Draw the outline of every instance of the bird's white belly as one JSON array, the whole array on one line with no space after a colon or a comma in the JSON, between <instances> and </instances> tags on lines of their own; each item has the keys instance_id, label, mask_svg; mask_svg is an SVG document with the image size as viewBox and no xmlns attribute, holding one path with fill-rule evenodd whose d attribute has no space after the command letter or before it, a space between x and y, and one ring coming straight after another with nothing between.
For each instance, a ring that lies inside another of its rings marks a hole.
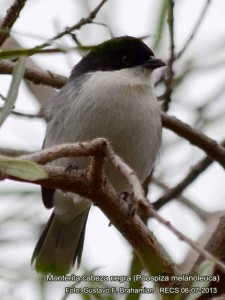
<instances>
[{"instance_id":1,"label":"bird's white belly","mask_svg":"<svg viewBox=\"0 0 225 300\"><path fill-rule=\"evenodd\" d=\"M142 182L150 172L152 168L160 146L161 138L161 120L158 102L154 95L153 87L149 84L143 84L143 80L134 76L134 80L129 82L126 77L121 76L121 78L116 77L110 72L98 72L101 74L96 74L88 79L82 87L80 94L75 97L72 86L68 86L71 90L69 98L61 104L61 109L67 110L67 118L61 122L60 127L61 134L51 134L51 140L47 140L45 144L56 144L88 140L97 137L105 137L110 141L115 152L122 157L137 174ZM106 166L106 173L109 180L118 192L130 190L127 182L112 166ZM87 159L81 158L75 158L79 168L83 168L87 166ZM62 166L75 160L66 158L59 161ZM53 130L51 126L48 130Z\"/></svg>"}]
</instances>

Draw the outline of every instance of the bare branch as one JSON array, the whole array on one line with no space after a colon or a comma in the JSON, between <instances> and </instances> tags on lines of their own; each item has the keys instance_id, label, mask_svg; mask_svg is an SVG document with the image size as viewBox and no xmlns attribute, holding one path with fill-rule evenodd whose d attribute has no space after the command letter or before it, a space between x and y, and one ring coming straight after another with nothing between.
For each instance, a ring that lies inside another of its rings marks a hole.
<instances>
[{"instance_id":1,"label":"bare branch","mask_svg":"<svg viewBox=\"0 0 225 300\"><path fill-rule=\"evenodd\" d=\"M188 174L174 187L170 189L162 196L158 199L154 206L157 209L159 209L171 200L179 196L193 181L197 179L199 175L203 173L213 162L213 161L210 157L206 156L201 160L194 166L193 166Z\"/></svg>"},{"instance_id":2,"label":"bare branch","mask_svg":"<svg viewBox=\"0 0 225 300\"><path fill-rule=\"evenodd\" d=\"M184 196L180 195L177 200L182 204L186 205L187 207L191 209L205 222L208 220L208 215L209 217L210 213L204 210L198 206L190 200ZM172 190L172 189L167 186L167 185L157 178L153 177L152 178L152 182L164 190L166 193L165 195L169 194ZM159 202L159 199L156 203L155 201L153 207L157 210L161 208L162 204L157 202Z\"/></svg>"},{"instance_id":3,"label":"bare branch","mask_svg":"<svg viewBox=\"0 0 225 300\"><path fill-rule=\"evenodd\" d=\"M190 142L192 144L198 147L207 153L208 156L219 163L224 167L225 167L225 151L222 146L218 145L218 143L207 136L203 133L197 130L190 127L190 126L174 117L171 117L164 113L162 113L162 122L164 127L169 129L173 131L178 135L184 138Z\"/></svg>"},{"instance_id":4,"label":"bare branch","mask_svg":"<svg viewBox=\"0 0 225 300\"><path fill-rule=\"evenodd\" d=\"M48 99L52 98L55 94L57 92L50 86L42 86L35 84L30 80L25 80L25 84L26 84L29 90L40 105L42 111L44 112L48 104ZM23 48L19 42L11 35L2 46L3 49L8 49ZM37 65L31 57L27 57L27 67L39 71L43 71L42 68ZM6 59L4 62L7 63ZM0 71L1 73L1 69L0 67ZM43 76L39 76L40 78Z\"/></svg>"},{"instance_id":5,"label":"bare branch","mask_svg":"<svg viewBox=\"0 0 225 300\"><path fill-rule=\"evenodd\" d=\"M206 250L216 257L221 261L225 262L225 215L223 214L220 218L216 227L212 233L210 238L207 243L205 247ZM217 295L219 295L225 292L225 275L223 271L219 268L217 267L215 270L213 275L218 275L220 279L219 282L210 282L210 286L208 287L216 288L217 290ZM200 254L194 265L191 272L193 274L194 272L195 274L198 267L204 259ZM209 294L207 294L208 300L210 296L213 297L213 293L212 295L210 288L209 290L210 290ZM199 298L202 300L205 298L201 297Z\"/></svg>"},{"instance_id":6,"label":"bare branch","mask_svg":"<svg viewBox=\"0 0 225 300\"><path fill-rule=\"evenodd\" d=\"M16 111L12 111L11 114L16 116L29 118L32 119L39 118L43 118L43 115L41 114L35 114L23 113Z\"/></svg>"},{"instance_id":7,"label":"bare branch","mask_svg":"<svg viewBox=\"0 0 225 300\"><path fill-rule=\"evenodd\" d=\"M199 237L197 241L197 242L202 248L206 248L205 247L214 234L215 231L220 221L220 218L224 216L225 212L225 211L221 210L217 211L208 213L208 217L205 224L206 226L205 230L203 232ZM183 274L189 274L193 268L193 267L199 256L199 253L198 253L191 248L186 255L184 260L180 266L179 264L179 271ZM210 251L210 253L216 256L215 253Z\"/></svg>"},{"instance_id":8,"label":"bare branch","mask_svg":"<svg viewBox=\"0 0 225 300\"><path fill-rule=\"evenodd\" d=\"M18 18L20 13L26 2L26 0L15 0L11 7L9 8L5 17L2 22L0 30L3 30L0 33L0 47L4 42L9 36L10 31L15 22ZM3 32L4 30L7 32Z\"/></svg>"},{"instance_id":9,"label":"bare branch","mask_svg":"<svg viewBox=\"0 0 225 300\"><path fill-rule=\"evenodd\" d=\"M71 170L69 174L65 174L65 169L63 168L48 166L43 167L49 176L47 179L38 180L33 183L53 188L58 188L65 191L77 193L86 198L91 199L97 204L105 214L130 243L138 256L144 264L150 274L155 275L163 274L168 276L177 275L177 270L173 263L162 247L157 241L153 235L143 223L138 216L134 216L131 214L127 203L121 199L111 185L106 180L102 181L96 181L90 174L90 169L95 168L96 164L89 166L88 171L79 171ZM131 176L130 182L133 182L133 186L141 185L138 181L138 179L134 180L135 173L130 174L130 168L125 168L125 164L113 151L106 140L102 138L98 138L93 141L52 147L27 156L20 157L20 159L32 160L41 163L45 163L64 156L93 156L98 159L103 156L107 158L124 174ZM30 180L23 180L10 176L6 176L7 179L30 182ZM98 174L99 170L93 172L93 174ZM168 281L168 285L175 284ZM147 199L144 204L146 206ZM137 194L138 201L139 195ZM165 284L163 281L163 287Z\"/></svg>"},{"instance_id":10,"label":"bare branch","mask_svg":"<svg viewBox=\"0 0 225 300\"><path fill-rule=\"evenodd\" d=\"M141 215L155 218L159 222L164 225L172 232L181 240L184 241L191 246L192 250L193 249L203 257L206 259L209 259L213 261L218 269L225 274L225 266L222 262L217 259L217 256L214 256L211 254L197 243L193 241L178 230L168 221L161 217L158 212L155 211L147 200L143 202L141 201L138 202L138 209L141 213Z\"/></svg>"},{"instance_id":11,"label":"bare branch","mask_svg":"<svg viewBox=\"0 0 225 300\"><path fill-rule=\"evenodd\" d=\"M85 142L70 143L68 144L56 145L49 148L44 149L28 155L20 157L20 159L33 161L39 164L43 165L50 162L62 157L72 157L81 156L85 157L94 156L98 157L99 155L103 155L106 153L102 149L107 146L108 146L108 142L106 139L102 138L96 138L91 141Z\"/></svg>"},{"instance_id":12,"label":"bare branch","mask_svg":"<svg viewBox=\"0 0 225 300\"><path fill-rule=\"evenodd\" d=\"M218 224L211 236L210 240L207 243L205 247L205 249L214 255L219 259L224 260L225 258L225 216L223 211L223 216L220 217ZM195 265L193 268L194 271L196 267L204 259L201 257L199 257L195 264Z\"/></svg>"},{"instance_id":13,"label":"bare branch","mask_svg":"<svg viewBox=\"0 0 225 300\"><path fill-rule=\"evenodd\" d=\"M178 230L168 221L161 217L157 212L152 209L151 208L151 213L152 217L153 217L162 224L164 225L171 231L181 240L186 242L203 257L206 259L209 259L213 261L217 267L221 272L225 273L225 265L216 258L218 256L214 256L204 249L198 245L199 244L193 241Z\"/></svg>"},{"instance_id":14,"label":"bare branch","mask_svg":"<svg viewBox=\"0 0 225 300\"><path fill-rule=\"evenodd\" d=\"M68 27L63 31L57 34L57 35L50 39L46 42L34 48L43 48L48 46L52 44L52 42L64 36L65 35L70 34L72 31L80 29L84 25L92 23L98 13L102 7L107 1L108 0L102 0L98 5L86 18L82 18L79 22L74 25L70 27Z\"/></svg>"},{"instance_id":15,"label":"bare branch","mask_svg":"<svg viewBox=\"0 0 225 300\"><path fill-rule=\"evenodd\" d=\"M66 82L66 77L48 71L46 72L34 68L28 67L25 70L24 78L29 80L36 84L42 84L56 88L61 88ZM0 61L0 73L3 74L12 74L13 67L15 66L15 63L8 61Z\"/></svg>"},{"instance_id":16,"label":"bare branch","mask_svg":"<svg viewBox=\"0 0 225 300\"><path fill-rule=\"evenodd\" d=\"M157 212L153 210L151 205L144 196L141 185L137 177L130 167L125 164L120 157L115 154L109 144L108 141L102 138L98 138L88 142L82 142L74 144L67 144L55 146L20 158L30 160L43 164L64 156L93 156L97 158L102 157L102 156L108 158L111 163L115 166L117 170L123 174L129 182L133 190L135 204L138 210L142 215L151 216L157 219L161 223L167 226L167 228L173 232L178 238L185 241L194 249L206 258L213 260L219 269L225 272L225 266L209 253L203 249L197 244L180 232L167 221L160 216ZM100 188L95 181L95 188L91 189L91 193L83 187L79 192L83 196L92 199L92 193L99 195L100 192L104 190L102 184L102 179ZM71 191L70 181L67 176L67 181L65 184L65 179L60 173L62 183L57 181L57 187L63 190ZM89 187L91 183L89 179L93 180L93 176L88 175L83 174L79 176L88 183ZM57 176L53 176L55 169L54 167L53 171L50 167L46 167L50 178L55 180ZM99 200L95 203L101 207ZM76 180L80 180L80 178L76 174ZM46 179L42 184L46 186ZM59 187L58 184L63 184L63 187ZM97 172L93 172L92 174L99 173L99 169ZM95 167L92 165L90 169ZM74 181L74 188L76 185ZM94 197L93 200L97 200ZM102 162L100 165L103 166Z\"/></svg>"},{"instance_id":17,"label":"bare branch","mask_svg":"<svg viewBox=\"0 0 225 300\"><path fill-rule=\"evenodd\" d=\"M166 87L166 91L164 95L165 100L164 105L164 110L168 112L170 101L171 103L172 86L174 74L173 69L173 64L175 59L175 55L174 50L175 50L174 39L174 0L168 0L168 26L169 30L170 48L170 56L167 65L167 75L165 81Z\"/></svg>"},{"instance_id":18,"label":"bare branch","mask_svg":"<svg viewBox=\"0 0 225 300\"><path fill-rule=\"evenodd\" d=\"M126 238L133 247L136 253L145 265L148 270L152 275L161 274L167 275L178 274L172 262L156 239L147 229L138 216L132 216L129 211L128 205L117 194L110 184L105 180L94 180L94 175L102 174L101 169L103 166L104 157L108 159L120 172L126 176L133 188L134 198L138 211L143 212L143 215L147 215L155 218L170 230L180 239L187 242L194 249L206 258L212 259L219 270L225 273L225 266L213 256L179 231L152 209L151 205L144 197L140 182L133 171L123 162L121 158L114 153L106 139L98 138L92 141L55 146L20 158L26 160L31 160L43 164L64 156L93 156L98 160L101 158L100 164L93 163L87 170L91 170L97 166L97 170L93 172L90 177L90 171L71 171L68 177L63 168L48 166L43 167L50 177L33 182L34 183L53 188L57 188L71 192L77 193L84 197L91 199L99 206L109 219ZM29 180L23 180L9 176L4 177L9 179L30 182Z\"/></svg>"},{"instance_id":19,"label":"bare branch","mask_svg":"<svg viewBox=\"0 0 225 300\"><path fill-rule=\"evenodd\" d=\"M103 138L97 138L93 140L88 142L81 142L70 144L57 145L31 154L26 156L22 156L21 159L34 161L40 164L45 164L52 161L65 156L68 157L84 156L86 157L93 156L97 158L106 157L119 172L121 172L128 181L133 190L135 201L146 201L142 187L138 179L136 174L119 156L114 153L107 140Z\"/></svg>"},{"instance_id":20,"label":"bare branch","mask_svg":"<svg viewBox=\"0 0 225 300\"><path fill-rule=\"evenodd\" d=\"M206 0L205 6L204 7L200 15L198 20L193 29L189 37L185 43L183 47L180 51L176 56L176 59L178 59L182 56L186 49L187 49L194 38L204 18L211 2L211 0Z\"/></svg>"}]
</instances>

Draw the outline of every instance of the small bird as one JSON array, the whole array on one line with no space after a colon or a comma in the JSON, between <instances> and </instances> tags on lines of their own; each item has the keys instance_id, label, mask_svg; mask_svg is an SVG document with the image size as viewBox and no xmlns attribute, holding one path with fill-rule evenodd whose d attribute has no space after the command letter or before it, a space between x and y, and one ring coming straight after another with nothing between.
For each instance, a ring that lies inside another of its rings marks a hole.
<instances>
[{"instance_id":1,"label":"small bird","mask_svg":"<svg viewBox=\"0 0 225 300\"><path fill-rule=\"evenodd\" d=\"M155 69L165 66L163 61L155 57L150 48L140 39L129 36L123 36L108 40L97 46L86 55L73 69L67 83L51 101L47 118L47 127L43 149L54 145L84 141L99 137L107 138L111 143L113 149L136 173L141 182L149 175L154 165L160 147L162 130L160 110L159 104L155 95L152 74ZM37 271L43 274L51 273L57 275L61 275L69 273L75 262L79 266L82 254L87 218L91 205L91 201L73 193L42 187L42 197L44 205L48 208L54 208L51 216L34 250L32 261ZM127 181L115 170L110 166L106 166L106 176L118 193L131 192ZM83 169L87 167L89 162L87 158L71 158L67 157L58 159L50 164L65 167L71 164Z\"/></svg>"}]
</instances>

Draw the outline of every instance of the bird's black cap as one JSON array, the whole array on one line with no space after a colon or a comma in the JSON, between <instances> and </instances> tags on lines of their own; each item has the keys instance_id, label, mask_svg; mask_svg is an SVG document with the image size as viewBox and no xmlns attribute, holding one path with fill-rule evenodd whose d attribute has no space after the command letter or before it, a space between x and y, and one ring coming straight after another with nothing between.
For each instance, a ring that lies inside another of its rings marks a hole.
<instances>
[{"instance_id":1,"label":"bird's black cap","mask_svg":"<svg viewBox=\"0 0 225 300\"><path fill-rule=\"evenodd\" d=\"M166 65L160 60L157 61L161 61L157 66L156 59L152 50L140 39L129 36L124 36L111 39L98 45L92 50L76 65L72 71L71 77L78 76L84 74L88 72L99 71L107 71L118 70L132 67L140 65L150 69L154 69ZM154 63L151 68L151 59L154 59ZM145 62L149 62L146 65Z\"/></svg>"}]
</instances>

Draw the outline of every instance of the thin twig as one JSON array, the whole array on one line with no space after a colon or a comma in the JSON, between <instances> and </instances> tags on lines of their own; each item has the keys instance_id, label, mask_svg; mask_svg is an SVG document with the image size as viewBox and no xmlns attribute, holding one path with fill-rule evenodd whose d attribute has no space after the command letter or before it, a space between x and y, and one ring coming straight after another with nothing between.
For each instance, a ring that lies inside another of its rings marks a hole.
<instances>
[{"instance_id":1,"label":"thin twig","mask_svg":"<svg viewBox=\"0 0 225 300\"><path fill-rule=\"evenodd\" d=\"M182 193L193 181L197 179L199 175L203 173L214 161L214 160L207 156L202 159L194 166L193 166L188 174L174 187L168 190L167 193L160 197L154 205L155 209L159 209L171 200L177 197L182 194ZM220 145L225 148L225 140L223 140Z\"/></svg>"},{"instance_id":2,"label":"thin twig","mask_svg":"<svg viewBox=\"0 0 225 300\"><path fill-rule=\"evenodd\" d=\"M201 247L195 242L193 241L178 230L168 221L166 220L157 213L152 207L150 203L146 200L144 202L140 201L138 203L138 210L143 213L141 214L143 215L154 218L164 225L171 231L181 240L186 242L187 243L195 250L200 254L207 259L211 259L220 270L225 273L225 265L207 251Z\"/></svg>"},{"instance_id":3,"label":"thin twig","mask_svg":"<svg viewBox=\"0 0 225 300\"><path fill-rule=\"evenodd\" d=\"M179 59L183 54L189 46L192 41L194 38L204 18L209 7L211 0L207 0L203 9L196 24L195 25L190 35L182 48L176 56L176 59Z\"/></svg>"},{"instance_id":4,"label":"thin twig","mask_svg":"<svg viewBox=\"0 0 225 300\"><path fill-rule=\"evenodd\" d=\"M193 181L197 179L199 175L203 173L213 162L211 158L207 156L201 160L194 166L192 167L190 171L176 186L172 188L168 191L164 195L160 197L154 205L155 209L159 209L171 200L177 197L182 194L182 193Z\"/></svg>"},{"instance_id":5,"label":"thin twig","mask_svg":"<svg viewBox=\"0 0 225 300\"><path fill-rule=\"evenodd\" d=\"M198 206L186 197L181 195L180 195L177 200L181 203L187 206L187 207L191 209L205 222L208 220L208 217L210 213L207 212ZM168 193L172 190L166 184L159 179L153 176L151 181L162 189L167 193ZM158 201L156 202L154 202L153 207L157 210L162 206L158 205Z\"/></svg>"},{"instance_id":6,"label":"thin twig","mask_svg":"<svg viewBox=\"0 0 225 300\"><path fill-rule=\"evenodd\" d=\"M16 116L30 118L32 119L37 118L42 118L44 117L39 114L22 113L21 112L13 111L12 110L11 114Z\"/></svg>"},{"instance_id":7,"label":"thin twig","mask_svg":"<svg viewBox=\"0 0 225 300\"><path fill-rule=\"evenodd\" d=\"M219 260L224 262L225 244L225 216L221 211L221 215L220 218L217 218L217 224L214 224L213 228L210 228L211 234L204 248ZM215 269L212 275L216 276L215 275L219 277L219 282L210 282L209 288L213 287L217 289L217 295L222 294L220 293L225 292L225 287L224 282L225 278L225 274L216 268ZM204 260L204 258L200 254L197 259L194 259L195 262L191 269L190 274L196 274L199 268L199 267ZM207 299L214 299L213 295L211 293L207 294ZM220 300L225 299L224 297ZM202 299L204 298L199 298Z\"/></svg>"},{"instance_id":8,"label":"thin twig","mask_svg":"<svg viewBox=\"0 0 225 300\"><path fill-rule=\"evenodd\" d=\"M166 220L162 217L155 211L152 208L151 211L151 216L153 217L160 222L160 223L164 225L172 232L181 240L186 242L195 250L200 254L203 255L204 258L212 260L218 268L220 270L224 273L225 273L225 265L207 251L201 247L195 242L193 241L178 230L168 221Z\"/></svg>"},{"instance_id":9,"label":"thin twig","mask_svg":"<svg viewBox=\"0 0 225 300\"><path fill-rule=\"evenodd\" d=\"M225 151L223 147L219 145L218 144L217 142L207 136L202 132L198 130L194 129L187 124L181 121L174 117L169 116L165 113L161 113L163 126L168 129L172 130L173 132L189 141L192 144L203 150L210 157L214 160L221 164L224 168L225 166Z\"/></svg>"},{"instance_id":10,"label":"thin twig","mask_svg":"<svg viewBox=\"0 0 225 300\"><path fill-rule=\"evenodd\" d=\"M44 113L45 110L47 106L48 100L52 98L56 93L56 91L52 88L48 86L42 86L35 84L32 82L26 79L25 84L26 84L28 89L34 97L34 98L40 105L40 110ZM14 38L13 39L12 34L9 39L8 38L7 43L3 44L3 49L10 48L10 49L19 48L23 48L19 42ZM43 71L31 58L27 58L27 67L31 67L35 69L36 70ZM6 60L3 62L7 62ZM43 76L39 76L40 78Z\"/></svg>"},{"instance_id":11,"label":"thin twig","mask_svg":"<svg viewBox=\"0 0 225 300\"><path fill-rule=\"evenodd\" d=\"M170 56L167 65L167 73L165 81L166 87L166 91L164 96L165 98L164 107L164 111L168 111L170 102L171 102L172 87L174 74L173 68L173 64L175 59L175 55L174 50L175 50L174 37L174 0L168 0L168 26L169 30L170 50Z\"/></svg>"},{"instance_id":12,"label":"thin twig","mask_svg":"<svg viewBox=\"0 0 225 300\"><path fill-rule=\"evenodd\" d=\"M64 36L64 35L71 34L72 31L80 29L84 25L92 23L98 13L102 7L107 1L108 0L102 0L92 12L85 18L81 18L81 20L77 23L74 25L70 27L68 27L63 31L59 33L50 39L46 42L42 44L35 47L35 48L39 48L38 49L46 47L52 44L52 42Z\"/></svg>"},{"instance_id":13,"label":"thin twig","mask_svg":"<svg viewBox=\"0 0 225 300\"><path fill-rule=\"evenodd\" d=\"M9 36L10 32L10 31L15 22L18 18L20 13L24 6L27 0L15 0L11 7L9 8L5 17L2 22L1 27L0 29L4 31L4 30L7 32L0 32L0 47Z\"/></svg>"}]
</instances>

